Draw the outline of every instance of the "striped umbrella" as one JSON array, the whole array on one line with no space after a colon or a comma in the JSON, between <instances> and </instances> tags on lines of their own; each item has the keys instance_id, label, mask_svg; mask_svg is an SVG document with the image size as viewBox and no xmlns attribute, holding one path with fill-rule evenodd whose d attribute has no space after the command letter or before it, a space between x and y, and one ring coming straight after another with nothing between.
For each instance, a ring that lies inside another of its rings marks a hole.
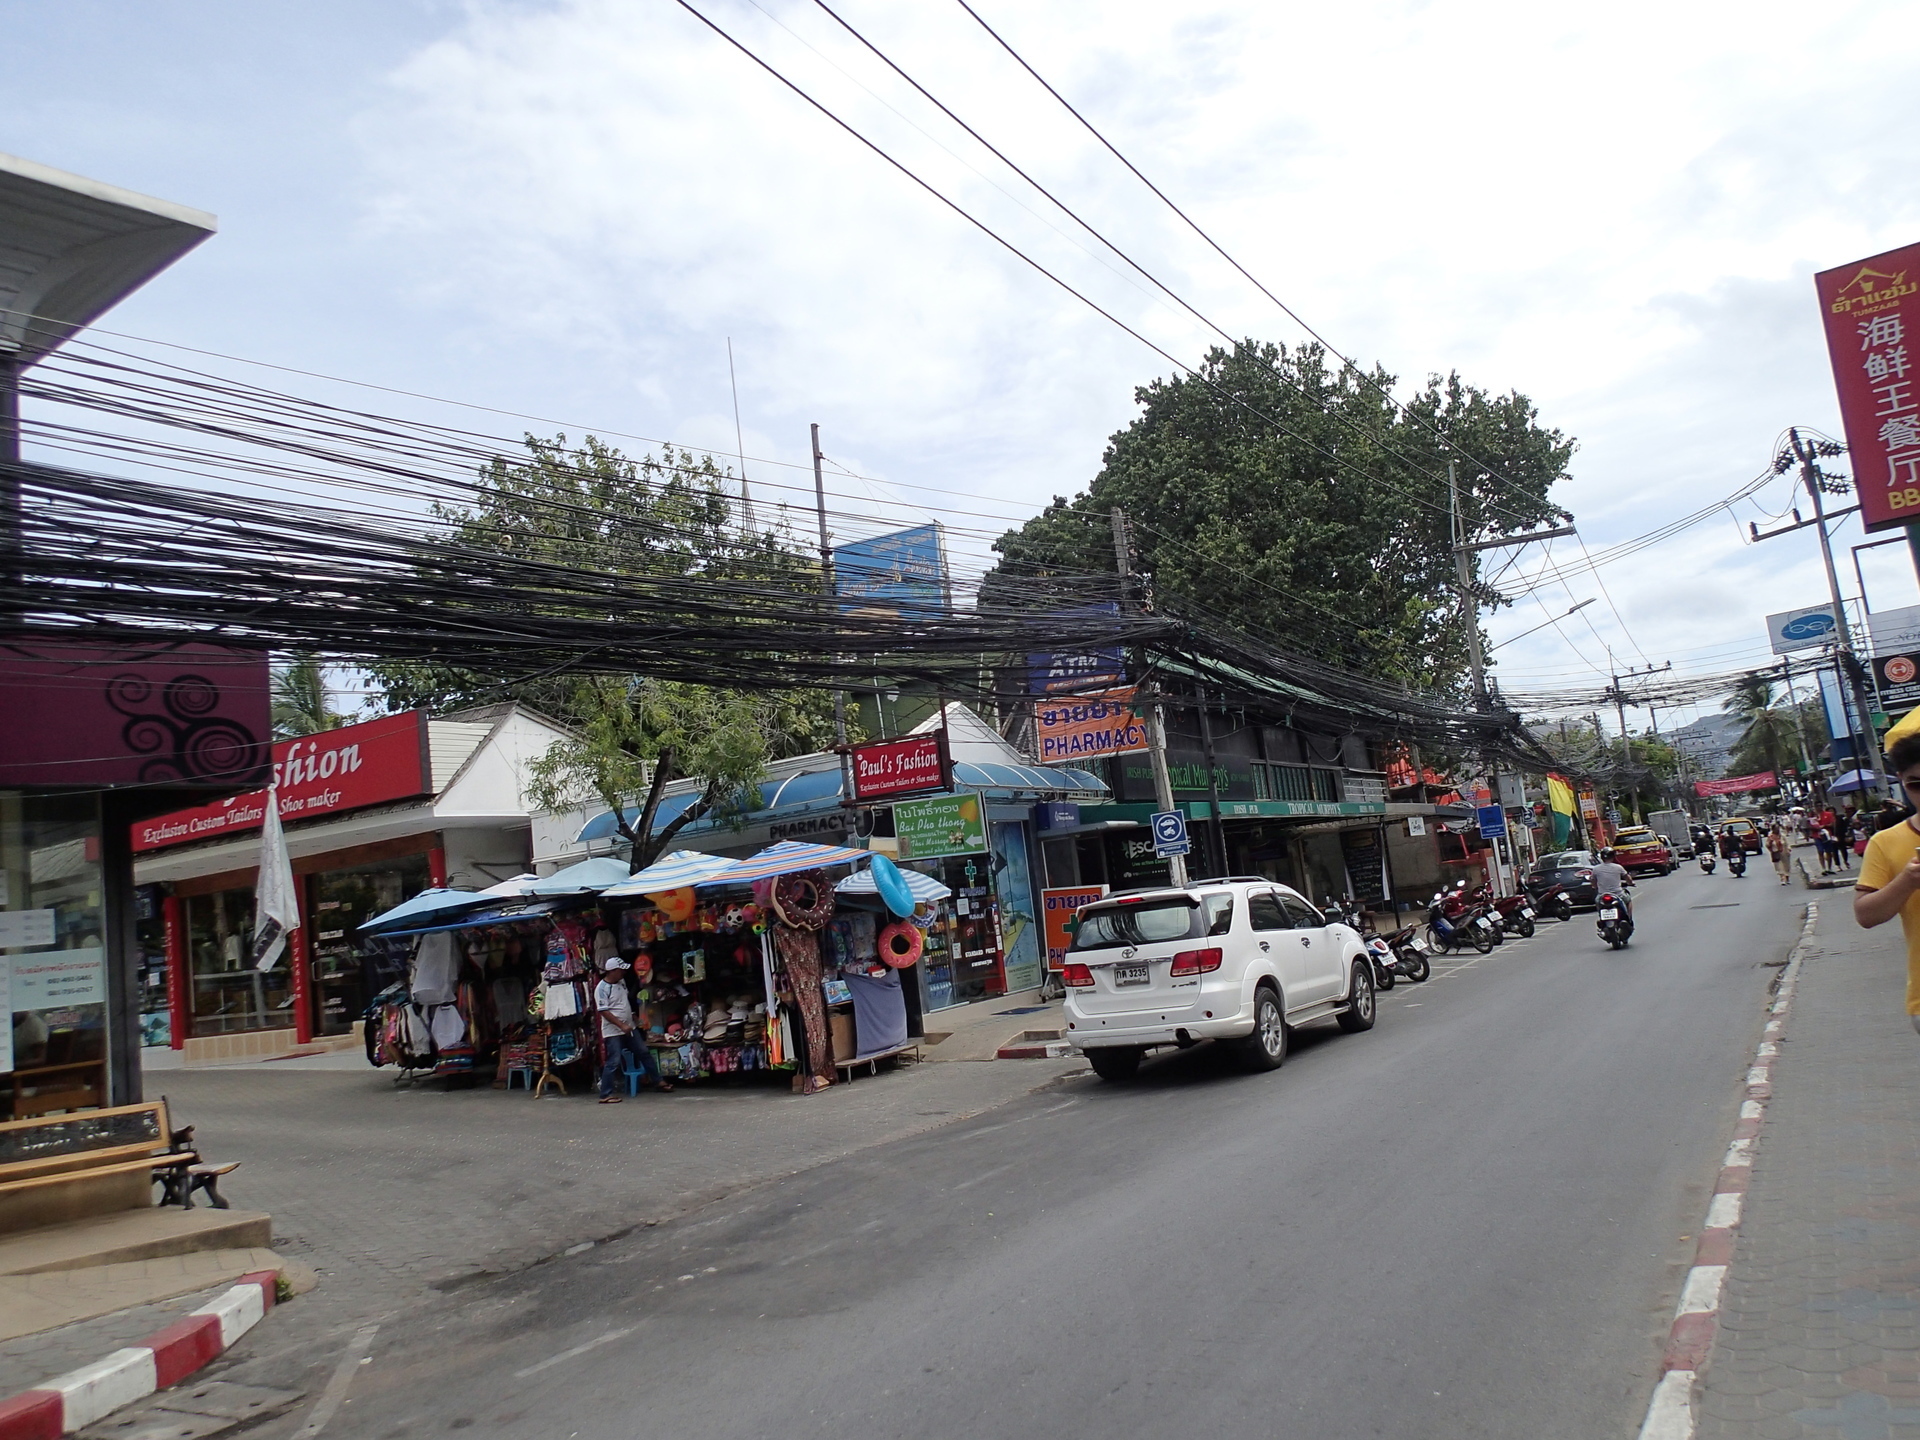
<instances>
[{"instance_id":1,"label":"striped umbrella","mask_svg":"<svg viewBox=\"0 0 1920 1440\"><path fill-rule=\"evenodd\" d=\"M920 872L902 867L900 873L914 901L931 903L951 897L952 890L932 877ZM836 893L856 895L874 895L878 893L871 870L861 870L841 880L835 887Z\"/></svg>"},{"instance_id":2,"label":"striped umbrella","mask_svg":"<svg viewBox=\"0 0 1920 1440\"><path fill-rule=\"evenodd\" d=\"M683 849L662 857L629 879L602 892L603 896L613 898L657 894L698 884L735 869L739 861Z\"/></svg>"},{"instance_id":3,"label":"striped umbrella","mask_svg":"<svg viewBox=\"0 0 1920 1440\"><path fill-rule=\"evenodd\" d=\"M863 862L871 858L868 850L791 841L782 841L735 865L724 873L696 883L701 885L742 884L798 871Z\"/></svg>"}]
</instances>

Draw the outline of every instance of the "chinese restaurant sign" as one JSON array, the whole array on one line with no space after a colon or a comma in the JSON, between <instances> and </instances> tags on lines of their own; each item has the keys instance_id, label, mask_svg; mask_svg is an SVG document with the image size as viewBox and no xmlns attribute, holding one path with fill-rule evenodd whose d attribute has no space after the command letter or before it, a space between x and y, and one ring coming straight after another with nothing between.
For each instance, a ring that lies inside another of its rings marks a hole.
<instances>
[{"instance_id":1,"label":"chinese restaurant sign","mask_svg":"<svg viewBox=\"0 0 1920 1440\"><path fill-rule=\"evenodd\" d=\"M1920 341L1920 243L1821 273L1815 277L1849 450L1851 467L1865 530L1880 530L1920 520L1920 374L1915 373L1909 346Z\"/></svg>"},{"instance_id":2,"label":"chinese restaurant sign","mask_svg":"<svg viewBox=\"0 0 1920 1440\"><path fill-rule=\"evenodd\" d=\"M1043 765L1057 765L1094 757L1143 750L1149 745L1145 722L1133 709L1134 691L1131 687L1090 695L1038 700L1035 707L1038 760Z\"/></svg>"},{"instance_id":3,"label":"chinese restaurant sign","mask_svg":"<svg viewBox=\"0 0 1920 1440\"><path fill-rule=\"evenodd\" d=\"M1696 795L1702 797L1740 793L1775 788L1776 778L1773 770L1744 776L1694 782Z\"/></svg>"},{"instance_id":4,"label":"chinese restaurant sign","mask_svg":"<svg viewBox=\"0 0 1920 1440\"><path fill-rule=\"evenodd\" d=\"M425 711L414 711L274 744L272 773L278 789L278 809L283 822L310 819L423 795L431 789ZM136 823L132 828L132 848L139 852L256 830L264 824L266 791L257 791L211 805L175 812Z\"/></svg>"},{"instance_id":5,"label":"chinese restaurant sign","mask_svg":"<svg viewBox=\"0 0 1920 1440\"><path fill-rule=\"evenodd\" d=\"M987 843L983 804L977 794L967 793L898 803L892 807L900 860L917 860L986 851Z\"/></svg>"},{"instance_id":6,"label":"chinese restaurant sign","mask_svg":"<svg viewBox=\"0 0 1920 1440\"><path fill-rule=\"evenodd\" d=\"M945 730L854 747L851 752L854 800L866 801L950 788L951 768L947 755Z\"/></svg>"}]
</instances>

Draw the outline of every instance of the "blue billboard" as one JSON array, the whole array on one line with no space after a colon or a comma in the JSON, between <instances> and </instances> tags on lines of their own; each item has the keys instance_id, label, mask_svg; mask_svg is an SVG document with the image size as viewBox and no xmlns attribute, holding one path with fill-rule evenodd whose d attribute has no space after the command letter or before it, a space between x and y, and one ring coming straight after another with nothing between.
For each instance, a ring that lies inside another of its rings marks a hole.
<instances>
[{"instance_id":1,"label":"blue billboard","mask_svg":"<svg viewBox=\"0 0 1920 1440\"><path fill-rule=\"evenodd\" d=\"M1124 651L1117 646L1080 653L1056 652L1033 652L1028 654L1029 692L1038 695L1066 692L1085 692L1124 684L1127 677ZM1052 613L1053 617L1118 616L1119 606L1111 601Z\"/></svg>"},{"instance_id":2,"label":"blue billboard","mask_svg":"<svg viewBox=\"0 0 1920 1440\"><path fill-rule=\"evenodd\" d=\"M834 588L844 614L875 614L904 618L921 618L944 615L949 608L948 581L941 525L935 523L878 536L834 548Z\"/></svg>"}]
</instances>

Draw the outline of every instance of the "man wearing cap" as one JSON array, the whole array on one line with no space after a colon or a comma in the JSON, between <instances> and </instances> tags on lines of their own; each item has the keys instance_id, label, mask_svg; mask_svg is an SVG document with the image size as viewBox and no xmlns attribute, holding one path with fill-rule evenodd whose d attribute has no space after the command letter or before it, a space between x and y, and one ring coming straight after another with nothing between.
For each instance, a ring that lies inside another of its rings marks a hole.
<instances>
[{"instance_id":1,"label":"man wearing cap","mask_svg":"<svg viewBox=\"0 0 1920 1440\"><path fill-rule=\"evenodd\" d=\"M593 1001L598 1014L604 1059L600 1080L600 1104L621 1103L624 1097L619 1093L624 1058L630 1054L651 1087L664 1092L672 1090L672 1085L663 1079L649 1047L638 1033L626 983L628 962L616 955L605 961L603 975L594 988Z\"/></svg>"}]
</instances>

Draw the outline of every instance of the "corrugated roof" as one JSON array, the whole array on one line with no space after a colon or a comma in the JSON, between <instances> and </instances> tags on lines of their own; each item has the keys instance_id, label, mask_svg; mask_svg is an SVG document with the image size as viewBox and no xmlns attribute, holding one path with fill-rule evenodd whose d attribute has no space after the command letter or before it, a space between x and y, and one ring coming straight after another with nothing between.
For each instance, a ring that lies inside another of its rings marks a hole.
<instances>
[{"instance_id":1,"label":"corrugated roof","mask_svg":"<svg viewBox=\"0 0 1920 1440\"><path fill-rule=\"evenodd\" d=\"M443 793L462 767L494 731L495 724L438 720L429 719L428 725L431 792L437 796Z\"/></svg>"}]
</instances>

